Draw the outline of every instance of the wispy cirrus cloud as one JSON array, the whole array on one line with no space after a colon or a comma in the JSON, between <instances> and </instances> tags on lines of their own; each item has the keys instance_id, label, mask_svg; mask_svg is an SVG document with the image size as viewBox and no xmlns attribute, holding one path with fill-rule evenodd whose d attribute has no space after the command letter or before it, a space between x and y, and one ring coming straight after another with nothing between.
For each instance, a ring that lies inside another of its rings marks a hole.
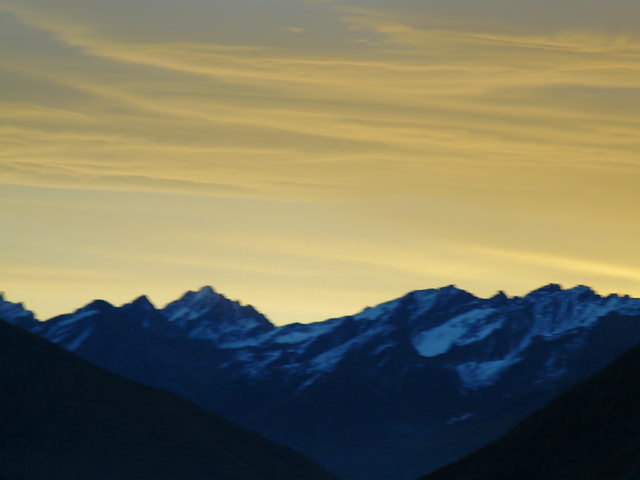
<instances>
[{"instance_id":1,"label":"wispy cirrus cloud","mask_svg":"<svg viewBox=\"0 0 640 480\"><path fill-rule=\"evenodd\" d=\"M627 101L635 96L637 62L618 54L633 47L633 42L594 40L585 35L525 36L410 26L407 19L378 10L334 8L336 17L350 29L371 31L380 37L380 45L369 47L364 57L335 52L312 56L265 45L221 45L187 42L144 42L111 38L108 33L45 11L5 2L5 9L31 26L54 35L59 42L85 56L133 70L125 81L108 82L80 68L64 73L24 65L21 71L96 99L100 105L121 105L119 113L73 112L86 119L99 118L101 125L89 131L69 123L71 131L51 139L60 149L66 138L80 146L104 130L118 143L100 141L98 147L115 155L114 168L125 162L144 163L144 158L159 159L167 178L174 174L169 165L184 165L176 156L209 155L207 165L213 177L235 175L251 154L290 168L273 168L255 163L243 181L255 187L275 184L274 175L292 183L304 183L309 174L328 184L335 178L336 162L342 162L347 180L358 176L358 189L378 188L380 179L388 175L374 167L382 159L399 166L405 176L429 172L434 162L473 167L490 159L495 166L505 161L593 168L633 168L638 144L633 133L638 127L638 118L611 103L607 109L579 99L580 111L567 104L565 87L593 89L592 95L600 97L614 91L626 91ZM602 162L604 152L616 152L616 164ZM130 132L140 130L141 121L148 126L140 141ZM246 138L251 138L252 150L242 155ZM458 174L454 170L437 172L444 178ZM525 60L514 48L531 50ZM304 173L294 166L302 163L310 167ZM411 182L389 189L411 188ZM101 156L93 149L85 153L92 157ZM204 172L196 168L191 172L198 178Z\"/></svg>"},{"instance_id":2,"label":"wispy cirrus cloud","mask_svg":"<svg viewBox=\"0 0 640 480\"><path fill-rule=\"evenodd\" d=\"M628 280L636 282L640 282L640 268L622 264L608 263L591 259L585 259L555 254L530 251L523 251L482 246L467 246L470 250L497 258L533 265L537 268L571 272L576 277L586 274L596 277L605 277L611 279L617 279Z\"/></svg>"},{"instance_id":3,"label":"wispy cirrus cloud","mask_svg":"<svg viewBox=\"0 0 640 480\"><path fill-rule=\"evenodd\" d=\"M407 15L391 10L378 10L367 8L341 8L342 18L352 29L370 31L375 33L390 44L406 45L421 49L449 44L485 48L491 47L515 49L522 51L562 52L596 54L615 54L629 56L636 56L640 54L640 38L637 32L617 32L595 31L584 28L580 30L568 28L536 33L505 33L500 30L500 25L477 22L471 25L464 22L460 25L432 16L424 17Z\"/></svg>"},{"instance_id":4,"label":"wispy cirrus cloud","mask_svg":"<svg viewBox=\"0 0 640 480\"><path fill-rule=\"evenodd\" d=\"M232 184L213 183L145 175L125 174L111 174L102 172L95 168L84 168L76 165L66 166L53 166L48 164L26 163L7 163L0 161L0 167L3 171L3 178L6 183L18 185L97 190L136 191L160 191L193 195L244 197L256 197L260 196L258 191L250 188Z\"/></svg>"},{"instance_id":5,"label":"wispy cirrus cloud","mask_svg":"<svg viewBox=\"0 0 640 480\"><path fill-rule=\"evenodd\" d=\"M26 245L54 263L57 254L29 237L39 229L74 232L60 237L67 263L83 244L98 243L100 248L81 257L97 269L112 268L97 259L127 257L118 267L125 270L153 244L158 247L149 261L139 263L135 281L171 278L179 269L181 282L213 272L223 280L248 299L260 294L256 278L277 277L281 285L260 296L277 312L269 297L298 281L301 298L313 300L310 291L322 289L344 308L355 310L362 305L346 302L348 282L359 284L350 291L360 300L364 291L398 290L456 282L482 293L503 288L523 289L552 276L558 281L579 282L585 278L608 288L633 288L639 259L633 241L640 233L633 220L640 205L636 187L640 181L640 32L632 20L640 5L634 0L611 0L607 5L579 0L532 2L524 0L378 1L363 0L247 2L147 2L76 0L0 0L0 93L1 187L17 198L11 223L16 241L7 247L13 258L30 259ZM101 218L122 219L104 228L82 212L90 207L101 211ZM460 247L460 238L474 245L500 245L491 251ZM134 228L142 243L133 248L125 230ZM320 288L323 282L341 283L340 291ZM167 238L176 223L185 234ZM150 266L156 258L165 258L164 268ZM86 225L101 233L91 238Z\"/></svg>"}]
</instances>

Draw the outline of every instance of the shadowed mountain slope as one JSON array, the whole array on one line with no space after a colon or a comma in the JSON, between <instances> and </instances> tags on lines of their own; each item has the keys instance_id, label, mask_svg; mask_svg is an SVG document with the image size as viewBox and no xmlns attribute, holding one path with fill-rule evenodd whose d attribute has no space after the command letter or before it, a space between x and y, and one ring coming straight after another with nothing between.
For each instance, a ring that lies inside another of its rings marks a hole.
<instances>
[{"instance_id":1,"label":"shadowed mountain slope","mask_svg":"<svg viewBox=\"0 0 640 480\"><path fill-rule=\"evenodd\" d=\"M90 480L333 480L337 479L300 454L266 440L254 433L247 431L216 415L205 411L167 392L139 384L110 373L51 343L0 320L0 475L21 475L27 480Z\"/></svg>"},{"instance_id":2,"label":"shadowed mountain slope","mask_svg":"<svg viewBox=\"0 0 640 480\"><path fill-rule=\"evenodd\" d=\"M519 424L504 437L461 460L421 479L426 480L632 480L640 478L640 345L627 352L599 373L573 388L530 416Z\"/></svg>"}]
</instances>

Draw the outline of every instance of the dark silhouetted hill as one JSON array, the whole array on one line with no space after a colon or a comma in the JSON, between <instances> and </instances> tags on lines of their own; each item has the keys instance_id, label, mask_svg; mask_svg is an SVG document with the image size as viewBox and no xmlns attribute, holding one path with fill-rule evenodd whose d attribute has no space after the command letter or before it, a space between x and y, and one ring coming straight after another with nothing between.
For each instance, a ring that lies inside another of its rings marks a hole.
<instances>
[{"instance_id":1,"label":"dark silhouetted hill","mask_svg":"<svg viewBox=\"0 0 640 480\"><path fill-rule=\"evenodd\" d=\"M188 480L332 480L336 478L297 452L275 444L216 415L205 411L167 392L133 382L99 368L62 348L17 327L0 320L0 474L12 478L19 474L27 480Z\"/></svg>"}]
</instances>

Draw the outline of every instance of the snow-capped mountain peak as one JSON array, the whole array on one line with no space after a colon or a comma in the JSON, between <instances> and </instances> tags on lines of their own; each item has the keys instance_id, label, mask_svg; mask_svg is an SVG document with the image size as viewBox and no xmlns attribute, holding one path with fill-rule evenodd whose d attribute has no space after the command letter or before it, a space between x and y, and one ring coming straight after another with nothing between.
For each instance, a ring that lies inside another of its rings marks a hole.
<instances>
[{"instance_id":1,"label":"snow-capped mountain peak","mask_svg":"<svg viewBox=\"0 0 640 480\"><path fill-rule=\"evenodd\" d=\"M164 317L171 323L185 332L191 338L220 339L231 334L235 339L244 334L248 335L267 332L275 328L267 318L249 305L243 305L239 302L231 300L218 293L211 286L206 286L196 291L188 291L179 299L170 303L161 310Z\"/></svg>"},{"instance_id":2,"label":"snow-capped mountain peak","mask_svg":"<svg viewBox=\"0 0 640 480\"><path fill-rule=\"evenodd\" d=\"M604 297L600 296L589 287L581 285L566 289L562 289L558 284L553 284L535 290L524 297L523 301L529 305L533 315L533 323L530 328L530 335L536 335L548 338L555 338L565 334L577 328L588 328L596 324L598 319L614 311L621 313L636 315L640 313L640 299L626 298L615 295Z\"/></svg>"},{"instance_id":3,"label":"snow-capped mountain peak","mask_svg":"<svg viewBox=\"0 0 640 480\"><path fill-rule=\"evenodd\" d=\"M196 291L189 290L180 298L170 303L162 309L164 316L169 320L173 322L187 322L203 315L215 308L220 302L226 300L224 296L217 293L211 286L206 286Z\"/></svg>"},{"instance_id":4,"label":"snow-capped mountain peak","mask_svg":"<svg viewBox=\"0 0 640 480\"><path fill-rule=\"evenodd\" d=\"M478 300L474 295L453 285L449 285L438 289L428 289L412 291L400 298L385 302L373 307L368 307L353 317L358 320L366 320L387 319L397 316L408 316L410 320L420 319L433 310L447 310L455 305L464 304Z\"/></svg>"}]
</instances>

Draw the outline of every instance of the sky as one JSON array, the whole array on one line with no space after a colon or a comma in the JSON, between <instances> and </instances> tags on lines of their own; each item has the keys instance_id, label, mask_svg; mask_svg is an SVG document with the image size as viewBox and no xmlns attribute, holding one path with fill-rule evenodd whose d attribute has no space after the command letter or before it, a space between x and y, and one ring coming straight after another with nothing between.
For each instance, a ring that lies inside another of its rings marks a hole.
<instances>
[{"instance_id":1,"label":"sky","mask_svg":"<svg viewBox=\"0 0 640 480\"><path fill-rule=\"evenodd\" d=\"M208 284L227 296L255 306L277 324L314 321L349 314L413 290L454 284L483 297L501 290L517 296L546 283L589 284L599 292L640 295L640 2L633 0L279 0L0 0L0 270L0 288L10 301L22 301L42 319L78 308L96 297L120 304L145 293L160 307L188 290Z\"/></svg>"}]
</instances>

